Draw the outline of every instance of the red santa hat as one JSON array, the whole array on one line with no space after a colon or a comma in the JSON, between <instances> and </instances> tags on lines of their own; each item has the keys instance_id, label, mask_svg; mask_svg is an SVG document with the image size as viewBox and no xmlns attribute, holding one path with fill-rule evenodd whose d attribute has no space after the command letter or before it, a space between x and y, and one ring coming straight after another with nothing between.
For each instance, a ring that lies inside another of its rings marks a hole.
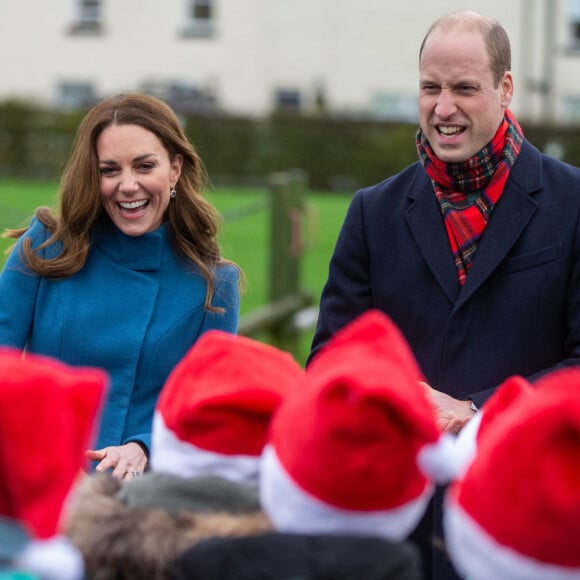
<instances>
[{"instance_id":1,"label":"red santa hat","mask_svg":"<svg viewBox=\"0 0 580 580\"><path fill-rule=\"evenodd\" d=\"M28 533L30 540L20 553L14 555L16 562L28 571L37 573L44 578L82 578L82 560L80 555L59 532L59 524L66 500L76 479L85 465L85 452L94 442L94 430L108 384L108 376L104 371L93 368L71 367L50 358L29 354L23 355L14 349L0 348L0 482L0 516L9 521L18 522Z\"/></svg>"},{"instance_id":2,"label":"red santa hat","mask_svg":"<svg viewBox=\"0 0 580 580\"><path fill-rule=\"evenodd\" d=\"M216 329L203 334L169 376L160 396L154 418L151 455L152 470L187 477L214 474L233 481L257 484L260 458L272 415L288 391L299 386L305 373L290 354L274 347L243 336L236 336Z\"/></svg>"},{"instance_id":3,"label":"red santa hat","mask_svg":"<svg viewBox=\"0 0 580 580\"><path fill-rule=\"evenodd\" d=\"M405 538L415 526L422 515L433 490L433 481L420 469L421 455L431 453L444 454L441 436L432 406L419 382L424 379L411 351L400 331L387 316L376 310L370 310L345 327L328 342L307 370L305 387L289 394L274 417L269 442L264 449L260 491L262 505L277 529L284 532L374 535L394 539Z\"/></svg>"},{"instance_id":4,"label":"red santa hat","mask_svg":"<svg viewBox=\"0 0 580 580\"><path fill-rule=\"evenodd\" d=\"M577 547L580 536L580 368L542 379L533 395L517 401L506 415L494 422L493 426L479 442L477 454L463 476L450 486L446 497L444 521L447 549L459 573L473 580L504 578L527 580L568 580L580 578L580 552Z\"/></svg>"}]
</instances>

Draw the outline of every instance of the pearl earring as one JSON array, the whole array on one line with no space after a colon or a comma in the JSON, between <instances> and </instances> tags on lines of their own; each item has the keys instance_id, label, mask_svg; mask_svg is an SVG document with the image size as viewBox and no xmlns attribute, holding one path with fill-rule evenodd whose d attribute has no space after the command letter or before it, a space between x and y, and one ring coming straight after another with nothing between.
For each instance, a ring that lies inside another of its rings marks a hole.
<instances>
[{"instance_id":1,"label":"pearl earring","mask_svg":"<svg viewBox=\"0 0 580 580\"><path fill-rule=\"evenodd\" d=\"M172 187L170 191L170 196L171 198L175 198L177 194L175 187Z\"/></svg>"}]
</instances>

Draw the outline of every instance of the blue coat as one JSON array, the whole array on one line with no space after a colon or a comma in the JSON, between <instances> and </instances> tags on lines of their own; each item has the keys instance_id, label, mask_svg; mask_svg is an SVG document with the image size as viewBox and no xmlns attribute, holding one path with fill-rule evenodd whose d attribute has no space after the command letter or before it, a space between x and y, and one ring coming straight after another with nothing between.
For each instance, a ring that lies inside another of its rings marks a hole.
<instances>
[{"instance_id":1,"label":"blue coat","mask_svg":"<svg viewBox=\"0 0 580 580\"><path fill-rule=\"evenodd\" d=\"M368 308L377 308L387 313L399 327L409 342L428 381L433 387L460 399L470 398L480 406L504 379L515 373L532 378L556 366L580 363L580 170L542 154L525 140L522 149L480 242L473 265L462 288L459 283L440 209L431 184L419 162L379 184L357 192L351 203L331 260L328 280L322 293L318 326L314 337L311 358L336 330Z\"/></svg>"},{"instance_id":2,"label":"blue coat","mask_svg":"<svg viewBox=\"0 0 580 580\"><path fill-rule=\"evenodd\" d=\"M19 248L24 237L20 238L0 276L0 343L54 357L72 365L99 366L109 371L111 383L95 448L123 444L134 439L150 447L152 417L159 393L169 373L202 333L209 329L219 329L233 333L237 332L239 301L237 268L229 265L219 266L216 271L214 305L225 308L225 313L209 313L204 308L206 283L196 268L177 256L170 245L164 226L154 232L137 237L126 236L106 218L99 226L85 265L76 275L63 279L51 279L27 273L19 258ZM47 231L35 218L25 236L32 237L33 247L47 238ZM46 251L49 256L59 249L53 246Z\"/></svg>"}]
</instances>

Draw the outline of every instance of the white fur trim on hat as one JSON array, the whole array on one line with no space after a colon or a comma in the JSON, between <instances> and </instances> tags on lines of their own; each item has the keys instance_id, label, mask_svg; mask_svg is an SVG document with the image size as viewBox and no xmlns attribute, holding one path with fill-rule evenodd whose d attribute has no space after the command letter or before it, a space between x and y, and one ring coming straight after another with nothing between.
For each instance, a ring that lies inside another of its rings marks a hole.
<instances>
[{"instance_id":1,"label":"white fur trim on hat","mask_svg":"<svg viewBox=\"0 0 580 580\"><path fill-rule=\"evenodd\" d=\"M272 446L266 445L262 457L260 491L262 506L272 522L276 530L291 533L324 534L345 534L378 536L395 541L403 540L415 527L422 516L433 491L433 485L427 484L424 492L413 501L395 509L368 512L349 510L332 506L312 496L298 487L288 474L278 459Z\"/></svg>"},{"instance_id":2,"label":"white fur trim on hat","mask_svg":"<svg viewBox=\"0 0 580 580\"><path fill-rule=\"evenodd\" d=\"M432 480L440 484L446 484L454 478L459 468L458 466L460 461L457 456L456 436L449 433L443 433L437 442L430 444L425 444L419 451L417 457L417 463L422 472Z\"/></svg>"},{"instance_id":3,"label":"white fur trim on hat","mask_svg":"<svg viewBox=\"0 0 580 580\"><path fill-rule=\"evenodd\" d=\"M454 565L461 575L473 580L580 580L580 570L545 563L525 556L506 546L499 543L491 536L452 499L447 495L445 502L444 518L445 536L445 541ZM506 513L504 517L510 517L510 513Z\"/></svg>"},{"instance_id":4,"label":"white fur trim on hat","mask_svg":"<svg viewBox=\"0 0 580 580\"><path fill-rule=\"evenodd\" d=\"M152 434L151 467L153 471L160 473L162 472L186 478L197 477L203 475L216 475L235 482L244 483L255 486L258 482L259 456L243 455L225 455L202 449L182 440L178 439L174 432L167 428L161 414L157 411L154 416Z\"/></svg>"},{"instance_id":5,"label":"white fur trim on hat","mask_svg":"<svg viewBox=\"0 0 580 580\"><path fill-rule=\"evenodd\" d=\"M484 409L471 418L458 434L455 440L455 460L456 472L453 477L461 477L465 472L475 457L477 450L477 439L480 426L485 410Z\"/></svg>"},{"instance_id":6,"label":"white fur trim on hat","mask_svg":"<svg viewBox=\"0 0 580 580\"><path fill-rule=\"evenodd\" d=\"M81 554L65 536L54 536L47 540L39 540L31 541L18 556L16 560L16 566L30 573L37 575L44 580L81 580L84 576L84 562Z\"/></svg>"}]
</instances>

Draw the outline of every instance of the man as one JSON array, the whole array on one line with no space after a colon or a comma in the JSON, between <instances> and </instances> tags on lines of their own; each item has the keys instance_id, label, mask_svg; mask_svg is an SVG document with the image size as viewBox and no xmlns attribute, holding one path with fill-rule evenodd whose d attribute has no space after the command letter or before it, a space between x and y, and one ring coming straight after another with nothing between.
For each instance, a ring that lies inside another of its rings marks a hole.
<instances>
[{"instance_id":1,"label":"man","mask_svg":"<svg viewBox=\"0 0 580 580\"><path fill-rule=\"evenodd\" d=\"M441 428L457 433L506 377L517 374L533 379L555 367L580 363L580 170L543 155L526 140L509 109L514 87L511 69L510 42L504 29L495 21L470 11L444 16L431 26L420 49L419 129L416 139L419 161L381 183L355 193L330 262L329 276L321 297L319 318L309 362L337 329L369 308L380 308L394 320L407 339L430 385L424 385L437 409ZM417 531L429 578L445 580L456 577L442 550L434 548L432 523L436 540L441 528L441 502L436 499L432 509Z\"/></svg>"}]
</instances>

